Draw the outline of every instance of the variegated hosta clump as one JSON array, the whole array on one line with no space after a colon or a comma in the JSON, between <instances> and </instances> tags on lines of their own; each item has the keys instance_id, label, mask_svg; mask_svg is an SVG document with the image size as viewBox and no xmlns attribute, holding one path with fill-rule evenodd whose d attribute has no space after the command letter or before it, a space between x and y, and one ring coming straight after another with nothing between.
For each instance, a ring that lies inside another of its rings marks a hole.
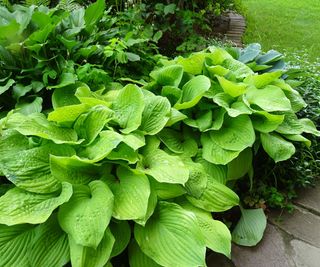
<instances>
[{"instance_id":1,"label":"variegated hosta clump","mask_svg":"<svg viewBox=\"0 0 320 267\"><path fill-rule=\"evenodd\" d=\"M6 179L1 180L0 215L0 261L3 266L63 266L71 260L72 266L100 267L111 266L110 260L128 248L130 267L168 266L205 266L206 247L230 257L231 239L242 245L254 245L261 239L266 223L262 210L242 210L242 217L231 235L226 225L212 218L211 212L223 212L239 204L239 197L227 186L227 182L252 173L253 146L256 150L260 144L275 161L285 160L295 152L291 141L301 141L309 145L308 140L302 136L303 132L319 134L310 120L296 118L295 113L305 105L299 94L281 79L281 72L256 75L244 64L234 59L224 50L212 47L207 51L165 62L165 66L151 73L152 81L141 88L131 83L123 87L113 83L112 89L92 92L86 84L78 83L76 88L56 88L52 96L53 110L47 114L35 113L25 115L15 111L2 120L2 131L0 143L0 172Z\"/></svg>"}]
</instances>

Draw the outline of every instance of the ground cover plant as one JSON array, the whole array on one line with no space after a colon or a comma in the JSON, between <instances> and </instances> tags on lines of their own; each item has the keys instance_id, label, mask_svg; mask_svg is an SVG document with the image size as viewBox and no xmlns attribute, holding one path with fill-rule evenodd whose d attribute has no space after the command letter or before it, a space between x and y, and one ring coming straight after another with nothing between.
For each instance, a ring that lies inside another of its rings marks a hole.
<instances>
[{"instance_id":1,"label":"ground cover plant","mask_svg":"<svg viewBox=\"0 0 320 267\"><path fill-rule=\"evenodd\" d=\"M263 50L275 49L281 52L289 51L288 55L289 59L294 58L295 52L305 48L308 50L308 60L312 62L316 61L320 56L320 46L318 40L318 36L320 36L319 14L320 10L320 2L309 0L302 1L286 0L281 1L271 0L263 0L259 1L251 0L242 0L242 10L245 15L247 24L247 29L243 39L245 43L258 42L262 44Z\"/></svg>"},{"instance_id":2,"label":"ground cover plant","mask_svg":"<svg viewBox=\"0 0 320 267\"><path fill-rule=\"evenodd\" d=\"M3 112L0 122L0 262L5 266L108 266L126 264L134 267L155 266L205 266L205 254L207 248L230 257L231 241L240 245L253 246L261 240L266 224L266 219L262 209L245 209L242 201L235 191L240 178L247 179L253 188L255 182L253 162L262 150L275 162L287 161L294 153L296 144L302 143L310 146L310 141L306 137L319 134L313 122L301 113L306 104L283 68L283 56L273 50L262 54L259 45L254 44L242 51L236 49L212 47L186 57L169 58L152 55L153 47L160 34L149 32L148 38L141 40L127 22L136 19L136 14L126 13L114 19L104 8L103 1L98 1L86 9L80 8L70 12L40 7L15 6L11 11L0 9L4 16L0 29L6 33L1 41L2 48L1 97L8 99L1 104ZM48 31L37 24L42 18L51 19L53 29L45 39L29 45L32 35L47 35ZM229 227L223 222L223 213L234 207L240 210L241 218ZM18 60L25 53L40 66L39 72L27 71L19 65L33 66L32 62ZM20 106L29 97L42 98L42 108L34 108L34 105ZM47 63L56 72L56 76L47 75L48 83L43 77ZM61 60L65 65L58 65L52 58L56 48L62 55ZM20 63L10 70L5 63L8 58ZM139 62L128 59L139 57L142 65L145 59L151 63L135 68ZM152 44L149 51L134 46L147 43ZM84 59L78 57L84 49L90 54ZM103 41L89 33L88 26L96 36L104 36ZM39 91L32 85L42 83ZM63 28L64 22L74 34ZM26 33L21 38L19 31ZM130 46L124 42L135 43Z\"/></svg>"},{"instance_id":3,"label":"ground cover plant","mask_svg":"<svg viewBox=\"0 0 320 267\"><path fill-rule=\"evenodd\" d=\"M9 10L4 7L0 7L1 18L0 23L0 87L2 112L15 108L20 108L27 112L31 109L41 111L43 105L50 105L50 94L46 89L52 90L59 87L72 86L77 83L84 82L92 88L105 85L112 80L123 77L142 78L151 71L155 63L155 59L153 55L157 53L156 41L162 36L152 30L151 25L146 25L136 10L132 9L128 12L119 14L115 17L110 10L105 10L105 2L101 0L86 9L80 7L72 11L57 9L50 9L42 6L38 7L32 6L28 7L16 5Z\"/></svg>"}]
</instances>

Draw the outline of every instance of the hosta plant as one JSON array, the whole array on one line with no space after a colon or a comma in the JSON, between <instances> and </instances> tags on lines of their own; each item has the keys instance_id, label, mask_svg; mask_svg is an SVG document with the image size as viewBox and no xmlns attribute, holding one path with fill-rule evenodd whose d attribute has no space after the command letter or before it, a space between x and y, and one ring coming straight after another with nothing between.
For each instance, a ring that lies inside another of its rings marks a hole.
<instances>
[{"instance_id":1,"label":"hosta plant","mask_svg":"<svg viewBox=\"0 0 320 267\"><path fill-rule=\"evenodd\" d=\"M72 266L111 266L114 257L127 250L131 267L158 266L206 266L205 259L206 248L230 256L231 240L239 244L252 246L261 240L266 224L266 220L262 210L246 210L241 207L242 217L231 234L227 226L219 220L213 219L212 214L225 211L240 204L238 196L231 188L235 180L246 175L252 176L252 158L260 145L276 161L286 160L295 152L293 141L300 141L310 145L303 132L319 134L310 120L297 118L295 112L306 106L299 94L281 79L281 71L258 75L244 64L234 59L225 50L212 47L207 50L190 56L162 62L163 67L155 69L150 75L150 82L141 87L130 83L123 86L114 83L106 89L93 91L83 82L70 91L65 88L55 88L52 97L53 109L42 114L35 112L27 115L14 110L1 120L0 163L1 180L0 215L0 262L5 266L62 266L71 261Z\"/></svg>"}]
</instances>

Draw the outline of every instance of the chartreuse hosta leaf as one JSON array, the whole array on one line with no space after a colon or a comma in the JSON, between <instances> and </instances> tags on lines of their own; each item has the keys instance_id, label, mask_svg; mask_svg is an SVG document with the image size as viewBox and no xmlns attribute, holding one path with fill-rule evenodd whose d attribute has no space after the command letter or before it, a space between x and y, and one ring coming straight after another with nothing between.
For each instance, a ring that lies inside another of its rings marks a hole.
<instances>
[{"instance_id":1,"label":"chartreuse hosta leaf","mask_svg":"<svg viewBox=\"0 0 320 267\"><path fill-rule=\"evenodd\" d=\"M78 134L79 138L84 139L84 144L87 145L91 144L105 126L109 120L110 121L113 117L114 112L108 108L104 106L99 105L91 108L87 113L80 115L80 116L75 123L74 128Z\"/></svg>"},{"instance_id":2,"label":"chartreuse hosta leaf","mask_svg":"<svg viewBox=\"0 0 320 267\"><path fill-rule=\"evenodd\" d=\"M83 113L87 111L90 107L89 105L85 104L78 104L76 105L72 105L60 107L57 108L53 111L48 114L48 120L56 122L62 125L66 125L71 126L78 117Z\"/></svg>"},{"instance_id":3,"label":"chartreuse hosta leaf","mask_svg":"<svg viewBox=\"0 0 320 267\"><path fill-rule=\"evenodd\" d=\"M230 117L236 117L243 114L252 114L252 110L243 102L238 100L239 101L235 101L235 99L229 95L225 93L217 93L213 98L213 100L216 104L225 109Z\"/></svg>"},{"instance_id":4,"label":"chartreuse hosta leaf","mask_svg":"<svg viewBox=\"0 0 320 267\"><path fill-rule=\"evenodd\" d=\"M77 244L88 247L97 248L103 237L111 218L114 200L114 196L108 186L103 181L91 181L88 186L86 185L74 185L74 192L69 202L61 206L58 214L59 222L63 230L71 236Z\"/></svg>"},{"instance_id":5,"label":"chartreuse hosta leaf","mask_svg":"<svg viewBox=\"0 0 320 267\"><path fill-rule=\"evenodd\" d=\"M141 161L139 161L137 166L139 170L146 174L152 176L156 180L161 183L181 184L185 184L189 177L189 172L183 162L180 158L176 156L172 156L163 151L159 149L155 149L147 152L144 156Z\"/></svg>"},{"instance_id":6,"label":"chartreuse hosta leaf","mask_svg":"<svg viewBox=\"0 0 320 267\"><path fill-rule=\"evenodd\" d=\"M190 156L195 156L198 150L198 146L195 140L180 133L179 132L169 128L164 128L158 135L158 136L163 143L173 152L178 154L182 154Z\"/></svg>"},{"instance_id":7,"label":"chartreuse hosta leaf","mask_svg":"<svg viewBox=\"0 0 320 267\"><path fill-rule=\"evenodd\" d=\"M261 89L257 89L254 87L249 87L245 95L245 96L247 100L251 105L253 104L258 106L264 110L269 112L278 111L290 111L291 109L291 104L289 100L284 93L281 88L278 87L273 85L267 85L267 86Z\"/></svg>"},{"instance_id":8,"label":"chartreuse hosta leaf","mask_svg":"<svg viewBox=\"0 0 320 267\"><path fill-rule=\"evenodd\" d=\"M203 75L200 75L193 78L184 85L182 89L182 94L177 104L174 105L174 108L178 109L178 110L191 108L197 104L205 93L207 91L208 91L211 85L210 79Z\"/></svg>"},{"instance_id":9,"label":"chartreuse hosta leaf","mask_svg":"<svg viewBox=\"0 0 320 267\"><path fill-rule=\"evenodd\" d=\"M143 94L140 88L135 85L130 84L125 87L121 89L116 99L113 103L112 108L115 113L115 119L116 121L122 129L121 131L126 134L127 134L137 129L141 124L142 114L145 107L144 98Z\"/></svg>"},{"instance_id":10,"label":"chartreuse hosta leaf","mask_svg":"<svg viewBox=\"0 0 320 267\"><path fill-rule=\"evenodd\" d=\"M300 122L303 126L303 132L309 133L319 137L320 135L320 131L318 130L317 129L315 125L311 120L307 118L304 118L299 120Z\"/></svg>"},{"instance_id":11,"label":"chartreuse hosta leaf","mask_svg":"<svg viewBox=\"0 0 320 267\"><path fill-rule=\"evenodd\" d=\"M175 108L171 108L170 116L168 121L166 125L167 126L172 126L174 124L187 118L187 116L176 109Z\"/></svg>"},{"instance_id":12,"label":"chartreuse hosta leaf","mask_svg":"<svg viewBox=\"0 0 320 267\"><path fill-rule=\"evenodd\" d=\"M217 78L219 82L225 93L226 93L233 97L237 97L245 93L246 91L247 85L244 83L238 83L230 81L221 76L217 76Z\"/></svg>"},{"instance_id":13,"label":"chartreuse hosta leaf","mask_svg":"<svg viewBox=\"0 0 320 267\"><path fill-rule=\"evenodd\" d=\"M220 212L225 211L239 204L239 198L236 193L226 186L216 181L213 177L207 176L207 186L201 196L197 198L190 196L186 196L186 197L190 203L197 207L205 210L211 212Z\"/></svg>"},{"instance_id":14,"label":"chartreuse hosta leaf","mask_svg":"<svg viewBox=\"0 0 320 267\"><path fill-rule=\"evenodd\" d=\"M111 232L109 228L107 228L103 235L103 237L97 248L87 247L80 245L69 235L69 243L70 251L71 263L73 267L104 267L107 263L111 254L112 249L115 242L115 239Z\"/></svg>"},{"instance_id":15,"label":"chartreuse hosta leaf","mask_svg":"<svg viewBox=\"0 0 320 267\"><path fill-rule=\"evenodd\" d=\"M59 181L53 176L50 170L49 159L50 155L63 156L72 156L75 152L72 148L67 145L57 145L52 143L48 143L44 145L25 150L21 150L12 155L8 154L0 159L0 168L7 179L20 188L31 192L40 193L50 193L59 190L61 186ZM14 146L14 143L9 145Z\"/></svg>"},{"instance_id":16,"label":"chartreuse hosta leaf","mask_svg":"<svg viewBox=\"0 0 320 267\"><path fill-rule=\"evenodd\" d=\"M195 206L184 200L178 202L183 208L189 211L194 213L197 218L198 223L201 231L205 239L206 246L212 250L216 252L221 253L230 258L231 250L231 234L227 226L222 222L217 220L213 220L211 213L195 207Z\"/></svg>"},{"instance_id":17,"label":"chartreuse hosta leaf","mask_svg":"<svg viewBox=\"0 0 320 267\"><path fill-rule=\"evenodd\" d=\"M139 224L143 226L145 225L148 220L152 215L156 207L158 201L158 197L157 192L153 186L152 182L150 182L150 195L148 200L148 204L147 211L144 217L140 219L135 219L134 221ZM148 180L152 180L151 176ZM157 184L162 184L160 183L159 183ZM173 186L175 186L174 184Z\"/></svg>"},{"instance_id":18,"label":"chartreuse hosta leaf","mask_svg":"<svg viewBox=\"0 0 320 267\"><path fill-rule=\"evenodd\" d=\"M252 146L255 140L255 134L250 118L246 115L241 115L236 118L226 117L222 126L222 128L216 131L210 131L210 136L218 145L224 149L234 151L241 151L248 147Z\"/></svg>"},{"instance_id":19,"label":"chartreuse hosta leaf","mask_svg":"<svg viewBox=\"0 0 320 267\"><path fill-rule=\"evenodd\" d=\"M216 143L210 133L203 133L201 136L201 142L203 149L203 158L207 161L214 164L220 164L224 165L228 163L234 159L239 155L240 151L233 151L224 149Z\"/></svg>"},{"instance_id":20,"label":"chartreuse hosta leaf","mask_svg":"<svg viewBox=\"0 0 320 267\"><path fill-rule=\"evenodd\" d=\"M117 176L118 180L108 182L109 185L114 195L114 203L113 212L112 216L119 220L128 220L141 219L146 215L148 206L148 201L150 194L150 185L147 177L144 173L139 173L124 167L118 167L117 172Z\"/></svg>"},{"instance_id":21,"label":"chartreuse hosta leaf","mask_svg":"<svg viewBox=\"0 0 320 267\"><path fill-rule=\"evenodd\" d=\"M28 224L23 224L11 226L0 224L0 261L2 266L17 266L26 267L30 266L29 263L29 256L28 254L30 250L30 246L34 238L35 234L35 226Z\"/></svg>"},{"instance_id":22,"label":"chartreuse hosta leaf","mask_svg":"<svg viewBox=\"0 0 320 267\"><path fill-rule=\"evenodd\" d=\"M239 154L239 156L229 163L228 162L227 169L228 169L227 174L227 178L228 180L232 180L237 179L242 177L249 172L250 169L252 169L252 152L250 148L247 148Z\"/></svg>"},{"instance_id":23,"label":"chartreuse hosta leaf","mask_svg":"<svg viewBox=\"0 0 320 267\"><path fill-rule=\"evenodd\" d=\"M28 253L30 265L29 266L41 267L44 266L54 266L61 267L68 263L70 259L68 239L67 235L60 227L55 213L44 223L39 225L35 230L35 235L32 244Z\"/></svg>"},{"instance_id":24,"label":"chartreuse hosta leaf","mask_svg":"<svg viewBox=\"0 0 320 267\"><path fill-rule=\"evenodd\" d=\"M134 150L136 150L144 146L145 144L145 138L142 132L140 131L136 131L126 135L122 135L123 139L123 142L133 149Z\"/></svg>"},{"instance_id":25,"label":"chartreuse hosta leaf","mask_svg":"<svg viewBox=\"0 0 320 267\"><path fill-rule=\"evenodd\" d=\"M173 86L178 87L181 81L183 74L183 69L181 66L177 65L171 65L164 67L151 72L150 76L160 85L163 86Z\"/></svg>"},{"instance_id":26,"label":"chartreuse hosta leaf","mask_svg":"<svg viewBox=\"0 0 320 267\"><path fill-rule=\"evenodd\" d=\"M12 225L19 224L27 223L32 224L37 224L45 222L56 208L69 200L72 194L72 186L68 183L62 183L62 189L60 194L38 194L25 191L16 187L7 191L4 195L0 197L0 224Z\"/></svg>"},{"instance_id":27,"label":"chartreuse hosta leaf","mask_svg":"<svg viewBox=\"0 0 320 267\"><path fill-rule=\"evenodd\" d=\"M281 115L271 114L265 111L255 111L251 116L251 120L254 128L258 131L265 133L271 132L277 129L279 126L283 121L285 116Z\"/></svg>"},{"instance_id":28,"label":"chartreuse hosta leaf","mask_svg":"<svg viewBox=\"0 0 320 267\"><path fill-rule=\"evenodd\" d=\"M274 71L276 72L263 73L265 74L257 75L251 75L245 78L244 81L246 83L254 86L257 88L262 88L278 79L282 74L282 71Z\"/></svg>"},{"instance_id":29,"label":"chartreuse hosta leaf","mask_svg":"<svg viewBox=\"0 0 320 267\"><path fill-rule=\"evenodd\" d=\"M128 249L129 257L129 261L130 267L160 267L162 266L158 264L141 251L141 250L135 239L132 239Z\"/></svg>"},{"instance_id":30,"label":"chartreuse hosta leaf","mask_svg":"<svg viewBox=\"0 0 320 267\"><path fill-rule=\"evenodd\" d=\"M65 157L50 155L50 169L53 177L60 181L64 181L73 184L87 184L93 180L99 179L102 175L100 166L90 163L76 156L70 157Z\"/></svg>"},{"instance_id":31,"label":"chartreuse hosta leaf","mask_svg":"<svg viewBox=\"0 0 320 267\"><path fill-rule=\"evenodd\" d=\"M206 266L205 261L205 252L206 250L204 238L198 225L197 220L193 213L185 210L175 203L163 202L160 201L153 216L148 221L144 228L143 226L135 225L134 234L136 240L141 250L145 254L158 264L165 266L186 266L191 267Z\"/></svg>"},{"instance_id":32,"label":"chartreuse hosta leaf","mask_svg":"<svg viewBox=\"0 0 320 267\"><path fill-rule=\"evenodd\" d=\"M200 163L197 163L193 162L190 158L189 160L185 159L184 163L189 170L189 178L186 184L185 185L186 191L187 189L188 194L196 198L199 198L203 193L207 186L207 176L208 176L204 168Z\"/></svg>"},{"instance_id":33,"label":"chartreuse hosta leaf","mask_svg":"<svg viewBox=\"0 0 320 267\"><path fill-rule=\"evenodd\" d=\"M170 103L166 98L159 96L147 96L145 99L145 107L142 114L141 124L139 128L142 132L146 134L153 135L157 133L163 129L168 121L170 117L170 113L171 107Z\"/></svg>"},{"instance_id":34,"label":"chartreuse hosta leaf","mask_svg":"<svg viewBox=\"0 0 320 267\"><path fill-rule=\"evenodd\" d=\"M130 241L131 237L131 229L129 223L126 221L119 221L115 220L110 223L109 227L113 236L114 236L115 240L114 244L112 248L111 257L113 257L117 256L123 252L128 245Z\"/></svg>"},{"instance_id":35,"label":"chartreuse hosta leaf","mask_svg":"<svg viewBox=\"0 0 320 267\"><path fill-rule=\"evenodd\" d=\"M19 113L15 113L8 116L6 123L6 128L17 130L19 132L24 135L28 135L37 136L42 138L51 140L58 144L76 144L82 142L79 141L76 133L73 129L67 128L58 127L54 122L49 122L43 114L37 113L30 114L29 116L23 115Z\"/></svg>"},{"instance_id":36,"label":"chartreuse hosta leaf","mask_svg":"<svg viewBox=\"0 0 320 267\"><path fill-rule=\"evenodd\" d=\"M6 130L1 133L0 138L0 171L2 163L1 165L2 160L6 157L10 157L10 155L13 155L20 152L21 151L29 149L29 141L27 137L14 130Z\"/></svg>"},{"instance_id":37,"label":"chartreuse hosta leaf","mask_svg":"<svg viewBox=\"0 0 320 267\"><path fill-rule=\"evenodd\" d=\"M288 159L295 153L295 149L294 145L290 142L284 139L279 135L275 133L261 133L261 142L264 149L269 156L276 162L283 161Z\"/></svg>"},{"instance_id":38,"label":"chartreuse hosta leaf","mask_svg":"<svg viewBox=\"0 0 320 267\"><path fill-rule=\"evenodd\" d=\"M264 231L266 227L267 223L266 217L262 209L245 209L241 208L242 215L240 219L232 233L232 239L236 244L246 246L254 246L262 239Z\"/></svg>"},{"instance_id":39,"label":"chartreuse hosta leaf","mask_svg":"<svg viewBox=\"0 0 320 267\"><path fill-rule=\"evenodd\" d=\"M139 156L138 151L132 150L134 149L124 143L121 143L107 155L107 159L114 160L122 160L126 161L130 164L134 164L139 160Z\"/></svg>"},{"instance_id":40,"label":"chartreuse hosta leaf","mask_svg":"<svg viewBox=\"0 0 320 267\"><path fill-rule=\"evenodd\" d=\"M114 131L110 130L106 130L101 132L100 131L99 135L93 143L83 148L79 151L79 156L90 160L93 162L97 162L103 159L108 155L109 155L111 151L117 147L123 139L122 135Z\"/></svg>"},{"instance_id":41,"label":"chartreuse hosta leaf","mask_svg":"<svg viewBox=\"0 0 320 267\"><path fill-rule=\"evenodd\" d=\"M196 158L196 162L200 163L204 168L206 172L209 176L213 178L218 182L225 184L227 179L227 166L223 165L217 165L209 162L202 158L201 154Z\"/></svg>"},{"instance_id":42,"label":"chartreuse hosta leaf","mask_svg":"<svg viewBox=\"0 0 320 267\"><path fill-rule=\"evenodd\" d=\"M205 58L209 55L211 55L209 53L199 52L200 53L195 53L191 54L188 58L178 57L175 61L175 62L183 67L183 69L186 73L194 75L198 75L202 73L203 68L205 60Z\"/></svg>"}]
</instances>

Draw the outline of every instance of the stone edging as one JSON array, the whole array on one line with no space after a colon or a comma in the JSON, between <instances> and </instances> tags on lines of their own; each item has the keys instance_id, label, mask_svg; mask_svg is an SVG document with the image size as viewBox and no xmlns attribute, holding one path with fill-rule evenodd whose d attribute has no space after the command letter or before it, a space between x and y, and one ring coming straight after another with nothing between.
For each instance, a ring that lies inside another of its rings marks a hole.
<instances>
[{"instance_id":1,"label":"stone edging","mask_svg":"<svg viewBox=\"0 0 320 267\"><path fill-rule=\"evenodd\" d=\"M243 45L242 40L241 40L246 28L246 24L245 20L243 16L237 13L233 12L230 12L227 14L229 18L229 28L226 34L225 35L226 40L228 40L232 42L238 47L242 47Z\"/></svg>"}]
</instances>

